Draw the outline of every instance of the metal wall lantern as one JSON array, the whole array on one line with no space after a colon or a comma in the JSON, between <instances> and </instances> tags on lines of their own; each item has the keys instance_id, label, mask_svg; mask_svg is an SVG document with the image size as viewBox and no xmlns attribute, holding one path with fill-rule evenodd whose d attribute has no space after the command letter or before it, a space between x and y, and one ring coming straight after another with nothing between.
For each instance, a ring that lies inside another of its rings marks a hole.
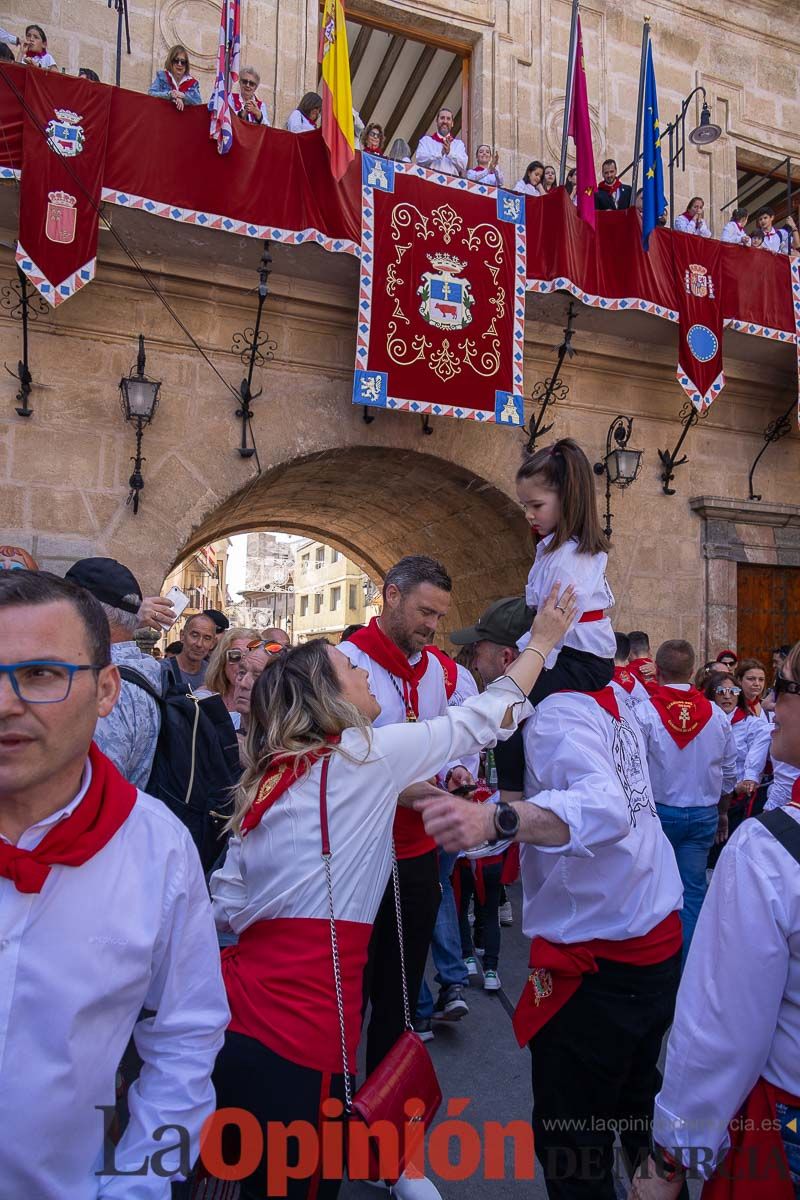
<instances>
[{"instance_id":1,"label":"metal wall lantern","mask_svg":"<svg viewBox=\"0 0 800 1200\"><path fill-rule=\"evenodd\" d=\"M134 514L138 513L140 493L144 486L144 481L141 468L144 461L141 451L144 427L151 422L158 404L161 382L149 379L145 373L146 361L144 343L144 336L139 334L139 347L135 372L133 367L128 377L123 377L119 383L122 409L126 421L136 425L136 453L130 460L135 464L129 480L130 489L127 504L132 505Z\"/></svg>"},{"instance_id":2,"label":"metal wall lantern","mask_svg":"<svg viewBox=\"0 0 800 1200\"><path fill-rule=\"evenodd\" d=\"M633 419L620 415L613 420L608 431L605 458L594 465L594 472L598 475L606 475L606 505L604 533L608 539L612 536L612 514L610 504L612 485L624 489L631 485L639 475L643 451L628 448L632 431Z\"/></svg>"}]
</instances>

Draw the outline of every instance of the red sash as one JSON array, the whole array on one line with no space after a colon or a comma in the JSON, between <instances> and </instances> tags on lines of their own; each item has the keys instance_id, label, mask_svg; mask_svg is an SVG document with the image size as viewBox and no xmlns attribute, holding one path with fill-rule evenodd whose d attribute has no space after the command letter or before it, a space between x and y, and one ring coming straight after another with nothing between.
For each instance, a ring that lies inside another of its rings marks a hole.
<instances>
[{"instance_id":1,"label":"red sash","mask_svg":"<svg viewBox=\"0 0 800 1200\"><path fill-rule=\"evenodd\" d=\"M778 1121L776 1117L776 1103L783 1103L793 1107L800 1107L800 1100L760 1077L729 1129L731 1148L712 1178L704 1185L701 1200L794 1200L795 1194Z\"/></svg>"},{"instance_id":2,"label":"red sash","mask_svg":"<svg viewBox=\"0 0 800 1200\"><path fill-rule=\"evenodd\" d=\"M255 800L242 821L241 834L243 838L259 824L265 812L295 783L306 775L312 767L325 753L324 748L318 751L309 753L299 760L275 757L262 778ZM340 742L340 735L326 738L330 747Z\"/></svg>"},{"instance_id":3,"label":"red sash","mask_svg":"<svg viewBox=\"0 0 800 1200\"><path fill-rule=\"evenodd\" d=\"M651 694L650 698L665 728L680 749L684 749L702 730L711 718L713 710L711 702L693 687L687 691L661 685Z\"/></svg>"},{"instance_id":4,"label":"red sash","mask_svg":"<svg viewBox=\"0 0 800 1200\"><path fill-rule=\"evenodd\" d=\"M53 865L79 867L100 851L113 837L128 817L136 801L137 789L123 778L111 761L92 743L89 752L91 779L88 790L73 812L54 826L34 849L28 851L0 841L0 875L11 880L20 893L40 893Z\"/></svg>"},{"instance_id":5,"label":"red sash","mask_svg":"<svg viewBox=\"0 0 800 1200\"><path fill-rule=\"evenodd\" d=\"M572 944L557 944L539 936L532 940L529 959L530 973L514 1014L513 1026L519 1045L524 1046L561 1009L580 987L583 975L599 971L598 958L643 966L652 965L665 961L679 952L682 945L682 930L679 915L675 910L645 935L621 941L598 939Z\"/></svg>"},{"instance_id":6,"label":"red sash","mask_svg":"<svg viewBox=\"0 0 800 1200\"><path fill-rule=\"evenodd\" d=\"M619 685L630 695L633 691L637 681L635 676L629 671L627 667L615 666L613 679Z\"/></svg>"},{"instance_id":7,"label":"red sash","mask_svg":"<svg viewBox=\"0 0 800 1200\"><path fill-rule=\"evenodd\" d=\"M577 623L595 622L604 619L605 615L604 610L590 610L583 613Z\"/></svg>"}]
</instances>

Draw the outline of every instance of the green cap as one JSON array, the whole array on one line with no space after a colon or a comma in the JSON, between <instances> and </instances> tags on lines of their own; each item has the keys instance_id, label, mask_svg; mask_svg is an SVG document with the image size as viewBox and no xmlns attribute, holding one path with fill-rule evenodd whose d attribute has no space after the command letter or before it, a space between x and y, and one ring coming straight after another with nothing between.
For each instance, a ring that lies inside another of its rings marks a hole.
<instances>
[{"instance_id":1,"label":"green cap","mask_svg":"<svg viewBox=\"0 0 800 1200\"><path fill-rule=\"evenodd\" d=\"M501 646L513 647L524 634L529 631L536 611L527 606L524 597L506 597L492 603L480 617L474 626L452 632L449 636L451 641L457 645L467 645L482 641L488 641Z\"/></svg>"}]
</instances>

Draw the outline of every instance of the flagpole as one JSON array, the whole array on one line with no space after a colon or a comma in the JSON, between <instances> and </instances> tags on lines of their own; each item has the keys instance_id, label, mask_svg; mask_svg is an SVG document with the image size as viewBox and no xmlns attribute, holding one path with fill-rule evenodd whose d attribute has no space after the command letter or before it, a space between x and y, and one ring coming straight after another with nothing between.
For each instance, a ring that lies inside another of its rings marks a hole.
<instances>
[{"instance_id":1,"label":"flagpole","mask_svg":"<svg viewBox=\"0 0 800 1200\"><path fill-rule=\"evenodd\" d=\"M643 27L636 123L635 143L634 145L631 206L635 206L635 202L637 191L639 168L639 162L643 117L646 57L650 33L650 17L645 15Z\"/></svg>"},{"instance_id":2,"label":"flagpole","mask_svg":"<svg viewBox=\"0 0 800 1200\"><path fill-rule=\"evenodd\" d=\"M569 124L572 104L572 97L574 81L575 55L577 36L577 19L580 7L580 0L573 0L572 5L571 24L568 59L564 115L562 135L559 177L559 183L562 187L565 181Z\"/></svg>"}]
</instances>

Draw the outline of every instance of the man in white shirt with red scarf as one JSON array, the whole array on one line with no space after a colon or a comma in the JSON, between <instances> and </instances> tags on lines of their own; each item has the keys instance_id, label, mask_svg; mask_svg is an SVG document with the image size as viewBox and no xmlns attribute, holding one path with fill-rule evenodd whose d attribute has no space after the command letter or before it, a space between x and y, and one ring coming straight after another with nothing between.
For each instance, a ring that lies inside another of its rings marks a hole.
<instances>
[{"instance_id":1,"label":"man in white shirt with red scarf","mask_svg":"<svg viewBox=\"0 0 800 1200\"><path fill-rule=\"evenodd\" d=\"M680 973L681 887L675 859L656 815L641 732L609 686L595 693L559 692L544 698L524 725L525 762L524 801L481 807L453 797L418 800L427 831L448 851L477 846L487 839L510 838L522 843L523 931L531 940L528 978L513 1018L517 1041L531 1050L535 1145L550 1200L583 1200L614 1195L614 1141L617 1128L629 1173L647 1153L650 1112L660 1081L657 1065L664 1034L671 1022Z\"/></svg>"},{"instance_id":2,"label":"man in white shirt with red scarf","mask_svg":"<svg viewBox=\"0 0 800 1200\"><path fill-rule=\"evenodd\" d=\"M453 128L454 120L452 110L443 107L437 115L437 130L433 134L425 135L421 138L416 151L415 160L418 165L430 170L453 176L464 177L468 163L467 151L463 141L453 136Z\"/></svg>"},{"instance_id":3,"label":"man in white shirt with red scarf","mask_svg":"<svg viewBox=\"0 0 800 1200\"><path fill-rule=\"evenodd\" d=\"M96 599L70 581L34 571L0 572L0 1015L0 1190L4 1196L40 1200L170 1200L171 1180L184 1178L197 1156L200 1127L215 1107L210 1075L229 1015L222 983L214 925L198 855L185 829L161 802L135 790L91 741L96 721L110 712L120 691L119 674L111 661L108 622ZM132 1033L144 1066L128 1092L129 1123L117 1146L103 1140L114 1113L116 1071Z\"/></svg>"},{"instance_id":4,"label":"man in white shirt with red scarf","mask_svg":"<svg viewBox=\"0 0 800 1200\"><path fill-rule=\"evenodd\" d=\"M682 915L685 960L706 890L706 863L715 840L727 840L727 809L736 784L736 744L727 715L691 685L696 656L689 642L677 639L663 642L656 654L658 688L634 712L646 739L650 775L659 817L665 832L674 849L684 889L684 904Z\"/></svg>"}]
</instances>

